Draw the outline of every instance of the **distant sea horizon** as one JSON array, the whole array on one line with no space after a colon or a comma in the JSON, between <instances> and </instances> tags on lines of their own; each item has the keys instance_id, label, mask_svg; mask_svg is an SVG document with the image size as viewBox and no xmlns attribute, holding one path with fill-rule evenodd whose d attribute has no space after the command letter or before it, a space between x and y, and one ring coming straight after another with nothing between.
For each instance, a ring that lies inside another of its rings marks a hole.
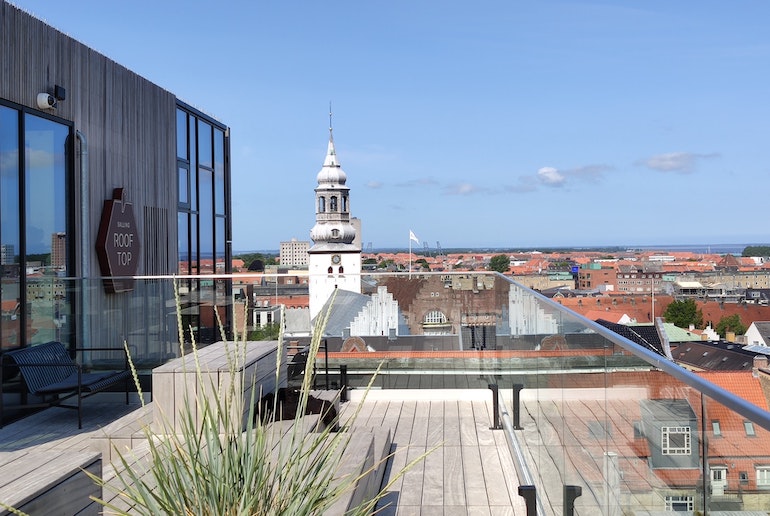
<instances>
[{"instance_id":1,"label":"distant sea horizon","mask_svg":"<svg viewBox=\"0 0 770 516\"><path fill-rule=\"evenodd\" d=\"M649 245L621 245L567 246L493 247L492 246L442 248L442 254L469 252L488 253L493 252L570 251L600 251L617 252L629 250L638 251L685 252L690 252L704 254L726 254L741 255L744 249L749 246L770 245L766 244L748 243L750 244L671 244ZM388 253L409 251L407 247L384 247L382 248L373 248L363 252L382 253ZM233 251L233 257L244 254L259 253L269 255L279 255L279 250L270 250ZM414 254L423 254L425 248L416 246L411 249ZM434 254L438 249L428 248L429 253Z\"/></svg>"}]
</instances>

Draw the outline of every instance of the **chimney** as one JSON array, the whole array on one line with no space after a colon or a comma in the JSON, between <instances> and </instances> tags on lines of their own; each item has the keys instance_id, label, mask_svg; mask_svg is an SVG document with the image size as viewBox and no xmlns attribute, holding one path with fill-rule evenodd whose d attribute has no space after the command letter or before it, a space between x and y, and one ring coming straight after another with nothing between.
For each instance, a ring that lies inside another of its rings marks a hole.
<instances>
[{"instance_id":1,"label":"chimney","mask_svg":"<svg viewBox=\"0 0 770 516\"><path fill-rule=\"evenodd\" d=\"M754 377L758 377L759 369L767 369L768 365L768 357L765 355L756 355L753 360L753 367L752 372Z\"/></svg>"}]
</instances>

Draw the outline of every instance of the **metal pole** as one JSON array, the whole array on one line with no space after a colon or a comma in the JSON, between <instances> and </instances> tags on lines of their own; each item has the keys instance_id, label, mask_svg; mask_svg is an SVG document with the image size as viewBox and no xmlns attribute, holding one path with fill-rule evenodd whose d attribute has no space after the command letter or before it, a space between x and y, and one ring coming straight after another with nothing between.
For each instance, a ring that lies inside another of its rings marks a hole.
<instances>
[{"instance_id":1,"label":"metal pole","mask_svg":"<svg viewBox=\"0 0 770 516\"><path fill-rule=\"evenodd\" d=\"M340 395L340 399L343 403L348 401L348 396L347 389L348 385L347 376L347 364L340 364L340 384L341 390Z\"/></svg>"},{"instance_id":2,"label":"metal pole","mask_svg":"<svg viewBox=\"0 0 770 516\"><path fill-rule=\"evenodd\" d=\"M498 397L499 393L498 384L488 384L488 388L492 391L493 400L493 425L490 429L494 430L498 430L503 429L500 420L499 401Z\"/></svg>"},{"instance_id":3,"label":"metal pole","mask_svg":"<svg viewBox=\"0 0 770 516\"><path fill-rule=\"evenodd\" d=\"M325 367L325 390L329 390L330 389L329 380L329 373L328 350L328 344L326 339L324 339L324 345Z\"/></svg>"}]
</instances>

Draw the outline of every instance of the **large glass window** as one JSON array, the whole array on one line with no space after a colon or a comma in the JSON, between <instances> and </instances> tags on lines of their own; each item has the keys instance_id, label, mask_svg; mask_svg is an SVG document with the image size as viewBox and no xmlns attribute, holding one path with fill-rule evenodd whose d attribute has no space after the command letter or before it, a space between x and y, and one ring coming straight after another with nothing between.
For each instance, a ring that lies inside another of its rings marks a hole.
<instances>
[{"instance_id":1,"label":"large glass window","mask_svg":"<svg viewBox=\"0 0 770 516\"><path fill-rule=\"evenodd\" d=\"M177 134L178 220L179 274L210 274L230 272L230 251L227 245L229 232L227 136L226 130L204 115L186 107L179 107L177 114ZM222 307L226 306L229 293L221 281L189 280L184 296L185 312L189 316L185 323L194 328L198 342L207 343L219 336L214 309L219 310L219 318L229 327L230 315Z\"/></svg>"},{"instance_id":2,"label":"large glass window","mask_svg":"<svg viewBox=\"0 0 770 516\"><path fill-rule=\"evenodd\" d=\"M2 317L0 324L0 338L4 349L51 341L69 342L69 307L62 278L68 274L69 250L67 198L70 180L70 126L8 106L0 106L0 243L2 247Z\"/></svg>"},{"instance_id":3,"label":"large glass window","mask_svg":"<svg viewBox=\"0 0 770 516\"><path fill-rule=\"evenodd\" d=\"M22 312L21 308L20 247L20 198L19 115L19 111L0 105L0 269L2 273L0 288L2 303L2 317L0 321L0 340L3 349L19 347L22 341L21 328Z\"/></svg>"},{"instance_id":4,"label":"large glass window","mask_svg":"<svg viewBox=\"0 0 770 516\"><path fill-rule=\"evenodd\" d=\"M225 163L224 158L224 131L217 129L214 132L214 163L215 185L215 213L219 216L226 216L226 208L225 204L226 198Z\"/></svg>"},{"instance_id":5,"label":"large glass window","mask_svg":"<svg viewBox=\"0 0 770 516\"><path fill-rule=\"evenodd\" d=\"M24 193L25 201L25 266L27 273L27 344L69 340L60 333L67 328L62 323L67 319L68 305L64 296L64 286L60 278L67 275L67 255L69 243L66 220L67 146L70 129L64 125L28 113L25 117Z\"/></svg>"}]
</instances>

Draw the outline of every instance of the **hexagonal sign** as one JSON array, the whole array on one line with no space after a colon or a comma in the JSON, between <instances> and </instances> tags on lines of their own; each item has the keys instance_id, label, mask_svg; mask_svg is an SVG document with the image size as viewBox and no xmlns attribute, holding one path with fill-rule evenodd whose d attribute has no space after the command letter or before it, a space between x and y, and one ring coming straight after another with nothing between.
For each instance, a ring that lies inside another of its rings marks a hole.
<instances>
[{"instance_id":1,"label":"hexagonal sign","mask_svg":"<svg viewBox=\"0 0 770 516\"><path fill-rule=\"evenodd\" d=\"M132 204L125 201L124 188L114 188L112 199L105 200L96 244L96 249L99 261L101 273L104 278L104 286L107 293L119 293L133 290L134 282L133 277L137 272L140 248L139 237L134 216Z\"/></svg>"}]
</instances>

